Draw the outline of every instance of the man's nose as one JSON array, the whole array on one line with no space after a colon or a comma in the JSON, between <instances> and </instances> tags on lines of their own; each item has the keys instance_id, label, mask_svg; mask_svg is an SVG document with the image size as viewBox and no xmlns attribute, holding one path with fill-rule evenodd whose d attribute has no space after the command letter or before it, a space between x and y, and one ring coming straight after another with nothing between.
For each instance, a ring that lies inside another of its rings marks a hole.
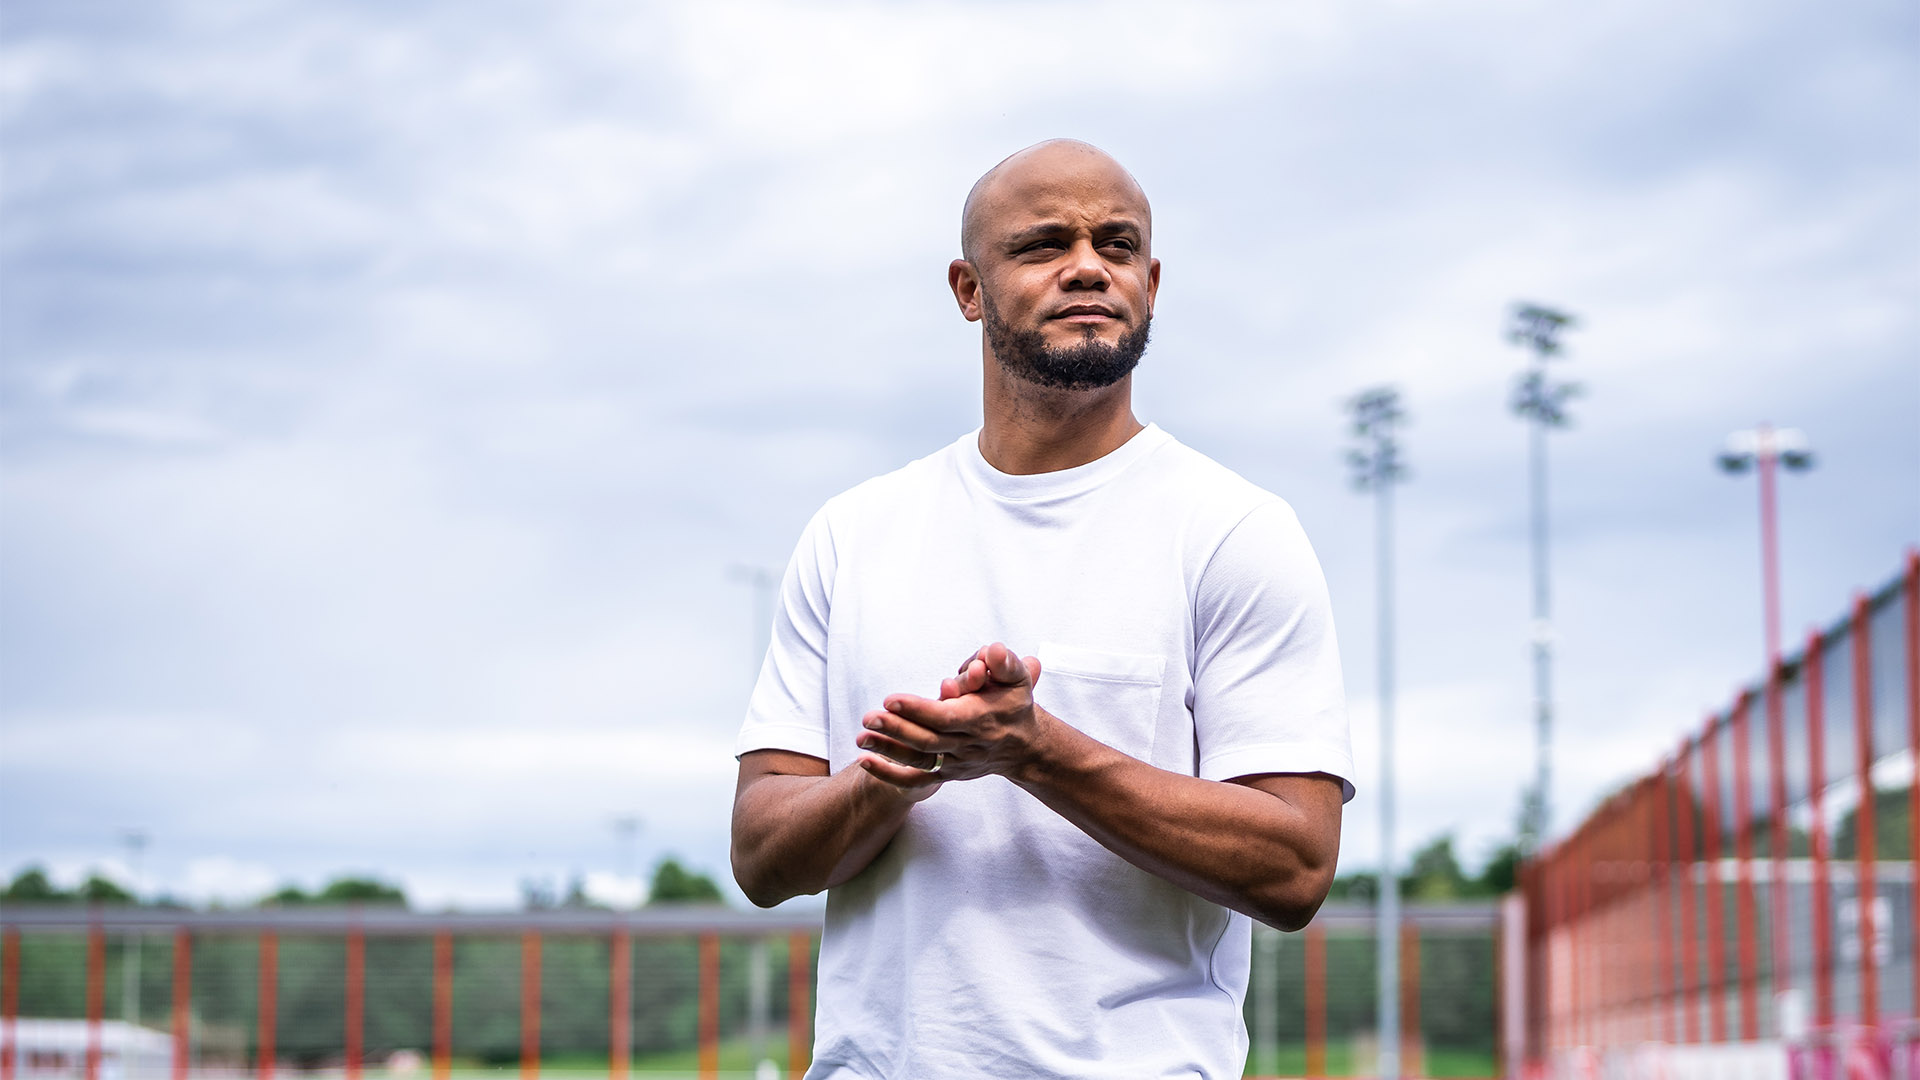
<instances>
[{"instance_id":1,"label":"man's nose","mask_svg":"<svg viewBox=\"0 0 1920 1080\"><path fill-rule=\"evenodd\" d=\"M1111 282L1111 276L1105 261L1100 256L1090 239L1084 239L1073 244L1069 250L1067 264L1063 269L1062 287L1069 289L1107 289Z\"/></svg>"}]
</instances>

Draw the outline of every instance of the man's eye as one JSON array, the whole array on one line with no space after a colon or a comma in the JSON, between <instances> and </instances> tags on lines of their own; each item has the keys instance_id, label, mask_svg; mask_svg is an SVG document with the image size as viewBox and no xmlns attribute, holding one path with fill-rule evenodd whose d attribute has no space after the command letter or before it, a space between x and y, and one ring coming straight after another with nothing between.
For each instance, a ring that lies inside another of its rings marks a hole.
<instances>
[{"instance_id":1,"label":"man's eye","mask_svg":"<svg viewBox=\"0 0 1920 1080\"><path fill-rule=\"evenodd\" d=\"M1130 254L1136 250L1135 244L1129 240L1116 238L1107 242L1106 247L1117 249Z\"/></svg>"}]
</instances>

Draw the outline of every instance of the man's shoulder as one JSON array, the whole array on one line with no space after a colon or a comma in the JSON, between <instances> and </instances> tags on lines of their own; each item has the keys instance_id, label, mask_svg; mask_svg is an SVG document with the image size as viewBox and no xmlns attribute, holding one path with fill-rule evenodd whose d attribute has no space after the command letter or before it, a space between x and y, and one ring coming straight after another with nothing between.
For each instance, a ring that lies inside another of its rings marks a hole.
<instances>
[{"instance_id":1,"label":"man's shoulder","mask_svg":"<svg viewBox=\"0 0 1920 1080\"><path fill-rule=\"evenodd\" d=\"M1198 511L1235 520L1267 504L1288 507L1284 499L1206 454L1169 435L1152 460L1152 471L1157 482Z\"/></svg>"}]
</instances>

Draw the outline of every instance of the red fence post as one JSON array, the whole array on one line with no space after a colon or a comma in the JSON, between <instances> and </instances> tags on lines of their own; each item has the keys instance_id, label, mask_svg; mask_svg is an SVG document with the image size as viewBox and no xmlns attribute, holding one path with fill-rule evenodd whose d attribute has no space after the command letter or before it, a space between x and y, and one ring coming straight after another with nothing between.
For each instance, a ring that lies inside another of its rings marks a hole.
<instances>
[{"instance_id":1,"label":"red fence post","mask_svg":"<svg viewBox=\"0 0 1920 1080\"><path fill-rule=\"evenodd\" d=\"M1752 825L1750 811L1752 788L1750 772L1750 698L1743 696L1736 705L1732 718L1732 730L1734 761L1735 840L1737 860L1736 913L1738 941L1737 953L1741 1025L1739 1038L1752 1040L1759 1037L1757 926L1757 902L1752 873Z\"/></svg>"},{"instance_id":2,"label":"red fence post","mask_svg":"<svg viewBox=\"0 0 1920 1080\"><path fill-rule=\"evenodd\" d=\"M631 946L629 933L624 927L613 931L610 944L609 993L609 1030L610 1080L627 1080L631 1055L630 1021L631 1005Z\"/></svg>"},{"instance_id":3,"label":"red fence post","mask_svg":"<svg viewBox=\"0 0 1920 1080\"><path fill-rule=\"evenodd\" d=\"M1823 1028L1833 1022L1833 996L1830 891L1827 862L1828 844L1825 824L1824 693L1824 640L1816 631L1810 638L1805 654L1804 674L1808 736L1809 800L1811 819L1809 830L1812 868L1811 909L1815 995L1814 1022Z\"/></svg>"},{"instance_id":4,"label":"red fence post","mask_svg":"<svg viewBox=\"0 0 1920 1080\"><path fill-rule=\"evenodd\" d=\"M1317 925L1309 925L1306 931L1305 950L1305 1000L1306 1076L1315 1078L1326 1075L1326 987L1325 930Z\"/></svg>"},{"instance_id":5,"label":"red fence post","mask_svg":"<svg viewBox=\"0 0 1920 1080\"><path fill-rule=\"evenodd\" d=\"M1716 1043L1727 1041L1723 992L1725 974L1724 907L1719 870L1721 828L1719 810L1720 796L1717 724L1711 717L1701 740L1702 784L1705 794L1702 823L1707 902L1705 912L1706 919L1708 978L1703 982L1707 998L1709 1040Z\"/></svg>"},{"instance_id":6,"label":"red fence post","mask_svg":"<svg viewBox=\"0 0 1920 1080\"><path fill-rule=\"evenodd\" d=\"M104 993L105 942L104 930L99 920L99 909L95 904L87 935L85 1002L86 1018L85 1080L99 1080L102 1051L102 1032Z\"/></svg>"},{"instance_id":7,"label":"red fence post","mask_svg":"<svg viewBox=\"0 0 1920 1080\"><path fill-rule=\"evenodd\" d=\"M1673 960L1671 935L1672 897L1669 846L1670 799L1667 791L1669 763L1663 759L1653 776L1650 791L1651 805L1648 817L1650 872L1649 890L1654 914L1653 978L1648 1007L1654 1012L1650 1036L1665 1043L1674 1041L1670 996L1673 979Z\"/></svg>"},{"instance_id":8,"label":"red fence post","mask_svg":"<svg viewBox=\"0 0 1920 1080\"><path fill-rule=\"evenodd\" d=\"M1506 1051L1508 1030L1506 1020L1508 985L1506 943L1506 920L1511 912L1504 896L1497 903L1497 914L1493 934L1494 1008L1494 1078L1517 1076L1517 1070L1509 1071Z\"/></svg>"},{"instance_id":9,"label":"red fence post","mask_svg":"<svg viewBox=\"0 0 1920 1080\"><path fill-rule=\"evenodd\" d=\"M451 1072L452 1042L453 968L453 945L451 933L444 929L437 932L434 937L432 1042L433 1048L433 1080L449 1080Z\"/></svg>"},{"instance_id":10,"label":"red fence post","mask_svg":"<svg viewBox=\"0 0 1920 1080\"><path fill-rule=\"evenodd\" d=\"M1869 603L1864 595L1856 597L1852 620L1853 652L1853 687L1856 759L1860 798L1855 820L1857 871L1856 901L1861 958L1860 964L1861 1024L1876 1028L1879 1022L1874 905L1876 886L1875 794L1871 777L1873 757L1871 659L1870 650Z\"/></svg>"},{"instance_id":11,"label":"red fence post","mask_svg":"<svg viewBox=\"0 0 1920 1080\"><path fill-rule=\"evenodd\" d=\"M189 1071L191 1050L191 936L184 928L175 933L172 981L171 1021L173 1042L172 1067L172 1080L186 1080Z\"/></svg>"},{"instance_id":12,"label":"red fence post","mask_svg":"<svg viewBox=\"0 0 1920 1080\"><path fill-rule=\"evenodd\" d=\"M710 931L699 935L699 995L698 1058L699 1076L704 1080L714 1080L718 1074L719 1028L719 942L717 934Z\"/></svg>"},{"instance_id":13,"label":"red fence post","mask_svg":"<svg viewBox=\"0 0 1920 1080\"><path fill-rule=\"evenodd\" d=\"M0 1080L14 1080L16 1065L16 1023L19 1008L18 991L20 964L20 932L16 929L7 929L0 936L0 1022Z\"/></svg>"},{"instance_id":14,"label":"red fence post","mask_svg":"<svg viewBox=\"0 0 1920 1080\"><path fill-rule=\"evenodd\" d=\"M1696 813L1692 760L1697 751L1697 744L1684 744L1677 761L1676 823L1677 827L1678 867L1681 878L1680 928L1679 941L1681 952L1679 1004L1682 1012L1683 1039L1687 1044L1700 1041L1698 1008L1694 999L1697 985L1696 968L1699 957L1699 942L1696 933L1696 910L1698 906L1699 890L1695 880L1694 828Z\"/></svg>"},{"instance_id":15,"label":"red fence post","mask_svg":"<svg viewBox=\"0 0 1920 1080\"><path fill-rule=\"evenodd\" d=\"M277 989L277 934L270 929L260 933L258 949L258 1046L256 1066L259 1080L271 1080L274 1070L276 1051Z\"/></svg>"},{"instance_id":16,"label":"red fence post","mask_svg":"<svg viewBox=\"0 0 1920 1080\"><path fill-rule=\"evenodd\" d=\"M541 938L538 932L529 931L522 934L521 996L521 1051L520 1074L523 1080L537 1080L540 1071L541 979Z\"/></svg>"},{"instance_id":17,"label":"red fence post","mask_svg":"<svg viewBox=\"0 0 1920 1080\"><path fill-rule=\"evenodd\" d=\"M349 929L346 940L345 1003L345 1074L348 1080L359 1080L364 1052L363 1037L365 972L364 935L361 929L356 925Z\"/></svg>"},{"instance_id":18,"label":"red fence post","mask_svg":"<svg viewBox=\"0 0 1920 1080\"><path fill-rule=\"evenodd\" d=\"M812 939L810 933L796 932L789 936L789 1076L794 1080L800 1080L810 1063L811 1043L811 1015Z\"/></svg>"},{"instance_id":19,"label":"red fence post","mask_svg":"<svg viewBox=\"0 0 1920 1080\"><path fill-rule=\"evenodd\" d=\"M1770 841L1771 971L1773 990L1777 996L1791 988L1789 893L1787 878L1788 847L1786 759L1782 672L1777 657L1767 676L1765 694L1771 810Z\"/></svg>"},{"instance_id":20,"label":"red fence post","mask_svg":"<svg viewBox=\"0 0 1920 1080\"><path fill-rule=\"evenodd\" d=\"M1909 746L1915 764L1909 784L1909 806L1910 864L1914 869L1913 896L1920 897L1920 551L1909 550L1904 585L1906 694ZM1913 995L1911 999L1915 1012L1920 1014L1920 961L1913 966ZM1920 901L1910 903L1913 924L1911 941L1920 942Z\"/></svg>"}]
</instances>

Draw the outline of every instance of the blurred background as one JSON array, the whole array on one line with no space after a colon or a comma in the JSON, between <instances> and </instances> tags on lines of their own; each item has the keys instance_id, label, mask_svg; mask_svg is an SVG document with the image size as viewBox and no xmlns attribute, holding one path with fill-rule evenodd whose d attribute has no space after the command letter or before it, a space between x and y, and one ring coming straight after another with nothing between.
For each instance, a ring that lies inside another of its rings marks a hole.
<instances>
[{"instance_id":1,"label":"blurred background","mask_svg":"<svg viewBox=\"0 0 1920 1080\"><path fill-rule=\"evenodd\" d=\"M155 2L7 0L0 33L0 875L39 889L242 909L270 897L400 895L418 911L638 906L661 873L743 907L726 865L733 740L765 637L764 584L826 497L940 447L979 424L979 342L945 288L961 200L976 176L1014 149L1056 135L1096 142L1133 169L1152 199L1164 278L1136 411L1294 505L1327 571L1341 634L1361 792L1344 817L1342 897L1361 900L1380 855L1372 504L1350 485L1348 402L1375 385L1401 395L1397 624L1400 860L1444 845L1462 894L1507 888L1524 793L1533 776L1527 426L1509 406L1532 352L1505 337L1516 301L1571 313L1552 372L1583 387L1550 440L1555 720L1551 840L1643 773L1765 671L1756 485L1715 468L1728 435L1766 421L1805 432L1817 466L1779 478L1781 618L1790 650L1901 572L1920 525L1920 22L1912 3L1095 3ZM1911 786L1913 752L1897 749L1874 777Z\"/></svg>"}]
</instances>

